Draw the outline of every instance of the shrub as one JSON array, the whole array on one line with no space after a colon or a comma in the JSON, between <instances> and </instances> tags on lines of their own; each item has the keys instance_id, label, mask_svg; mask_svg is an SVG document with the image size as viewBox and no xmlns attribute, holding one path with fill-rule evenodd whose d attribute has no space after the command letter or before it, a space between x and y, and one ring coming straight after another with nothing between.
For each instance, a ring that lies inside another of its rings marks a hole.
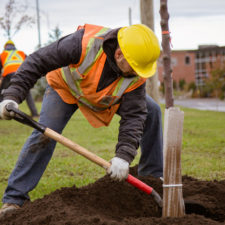
<instances>
[{"instance_id":1,"label":"shrub","mask_svg":"<svg viewBox=\"0 0 225 225\"><path fill-rule=\"evenodd\" d=\"M205 85L204 90L207 91L208 91L208 95L209 95L220 98L220 99L224 99L225 91L225 67L223 68L216 68L216 69L211 71L211 75L210 77L205 79Z\"/></svg>"},{"instance_id":2,"label":"shrub","mask_svg":"<svg viewBox=\"0 0 225 225\"><path fill-rule=\"evenodd\" d=\"M40 100L42 100L47 84L46 78L45 77L41 77L43 78L39 79L32 90L32 95L35 101Z\"/></svg>"},{"instance_id":3,"label":"shrub","mask_svg":"<svg viewBox=\"0 0 225 225\"><path fill-rule=\"evenodd\" d=\"M180 79L182 80L179 80L179 88L180 90L184 90L184 89L186 82L184 79Z\"/></svg>"}]
</instances>

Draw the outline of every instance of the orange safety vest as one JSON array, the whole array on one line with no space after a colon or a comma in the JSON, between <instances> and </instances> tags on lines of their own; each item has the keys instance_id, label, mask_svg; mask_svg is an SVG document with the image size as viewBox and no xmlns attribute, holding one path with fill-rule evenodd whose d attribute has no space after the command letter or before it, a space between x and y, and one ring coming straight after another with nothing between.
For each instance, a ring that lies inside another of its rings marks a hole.
<instances>
[{"instance_id":1,"label":"orange safety vest","mask_svg":"<svg viewBox=\"0 0 225 225\"><path fill-rule=\"evenodd\" d=\"M138 76L130 78L120 77L101 91L96 92L105 63L107 57L102 48L104 37L111 29L89 24L85 24L84 26L77 28L79 29L83 28L85 29L82 41L82 51L79 63L75 65L73 64L51 72L47 76L48 83L55 89L64 101L71 104L74 103L78 104L80 110L93 127L108 126L114 115L118 109L120 104L120 100L123 94L132 91L144 83L147 80ZM72 96L74 100L70 100Z\"/></svg>"},{"instance_id":2,"label":"orange safety vest","mask_svg":"<svg viewBox=\"0 0 225 225\"><path fill-rule=\"evenodd\" d=\"M24 52L17 50L4 50L0 56L2 64L2 76L4 77L11 73L12 73L16 72L25 59L25 57L26 57Z\"/></svg>"}]
</instances>

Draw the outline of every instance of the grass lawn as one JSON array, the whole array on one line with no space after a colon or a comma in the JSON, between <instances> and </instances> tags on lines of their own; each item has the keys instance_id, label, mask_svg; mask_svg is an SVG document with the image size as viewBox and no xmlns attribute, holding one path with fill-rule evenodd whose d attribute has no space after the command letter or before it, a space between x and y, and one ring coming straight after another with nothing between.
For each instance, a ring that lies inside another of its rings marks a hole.
<instances>
[{"instance_id":1,"label":"grass lawn","mask_svg":"<svg viewBox=\"0 0 225 225\"><path fill-rule=\"evenodd\" d=\"M220 180L225 179L225 113L220 112L202 111L184 108L180 108L185 112L183 135L182 158L182 174L187 175L206 180ZM48 166L41 180L36 188L30 194L32 200L42 197L61 187L69 187L74 185L80 187L96 181L96 180L105 175L105 170L68 149L60 144L57 144L53 157ZM96 129L92 128L84 118L80 112L76 112L65 129L63 135L96 154L104 159L109 160L114 156L114 151L117 141L119 116L114 118L110 126ZM14 121L0 121L0 196L2 196L7 183L7 179L15 164L20 151L26 139L33 129ZM19 107L23 112L30 113L25 103ZM132 164L136 165L139 158L139 153ZM41 103L36 103L40 111ZM164 109L162 105L162 113Z\"/></svg>"}]
</instances>

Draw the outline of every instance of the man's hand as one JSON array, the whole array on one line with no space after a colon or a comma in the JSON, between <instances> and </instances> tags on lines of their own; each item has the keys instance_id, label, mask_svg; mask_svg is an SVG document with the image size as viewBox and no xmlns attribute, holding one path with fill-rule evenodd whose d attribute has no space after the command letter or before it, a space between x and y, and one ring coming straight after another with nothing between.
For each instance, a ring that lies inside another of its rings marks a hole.
<instances>
[{"instance_id":1,"label":"man's hand","mask_svg":"<svg viewBox=\"0 0 225 225\"><path fill-rule=\"evenodd\" d=\"M15 101L11 100L3 100L0 104L0 118L3 119L8 120L12 119L13 115L14 117L14 112L9 112L6 110L6 106L7 104L11 104L14 106L12 107L18 108L18 104Z\"/></svg>"},{"instance_id":2,"label":"man's hand","mask_svg":"<svg viewBox=\"0 0 225 225\"><path fill-rule=\"evenodd\" d=\"M129 170L129 163L123 159L122 159L118 157L115 157L111 159L111 166L108 168L107 173L111 175L110 176L112 179L121 181L127 178Z\"/></svg>"}]
</instances>

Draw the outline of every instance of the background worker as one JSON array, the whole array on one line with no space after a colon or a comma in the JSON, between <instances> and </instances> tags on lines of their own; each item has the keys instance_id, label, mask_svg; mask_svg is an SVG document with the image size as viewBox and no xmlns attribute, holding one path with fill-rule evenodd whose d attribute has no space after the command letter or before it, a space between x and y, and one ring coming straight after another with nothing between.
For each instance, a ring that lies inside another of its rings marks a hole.
<instances>
[{"instance_id":1,"label":"background worker","mask_svg":"<svg viewBox=\"0 0 225 225\"><path fill-rule=\"evenodd\" d=\"M4 91L4 89L7 89L10 83L10 81L12 77L26 58L26 56L24 52L16 49L14 42L10 40L9 40L5 43L3 52L0 55L0 69L1 73L0 92L0 102L1 102L3 98L2 91ZM27 94L26 99L27 104L30 110L31 114L32 117L36 117L39 116L34 102L30 90Z\"/></svg>"},{"instance_id":2,"label":"background worker","mask_svg":"<svg viewBox=\"0 0 225 225\"><path fill-rule=\"evenodd\" d=\"M156 36L147 26L139 24L115 29L111 29L94 25L87 24L84 26L80 26L77 31L31 54L21 66L11 81L11 85L3 94L4 100L0 105L0 116L4 119L10 119L12 115L4 108L9 103L17 107L24 99L27 93L33 86L39 78L48 72L47 77L48 85L43 99L39 122L57 132L61 133L75 111L79 108L82 113L93 127L108 126L115 113L121 117L115 155L111 160L111 167L106 171L115 180L125 180L129 171L129 165L136 155L140 143L141 145L141 155L138 168L139 175L151 175L155 177L161 177L163 172L162 137L161 112L159 107L145 92L145 84L146 78L152 76L156 70L156 61L160 54L160 47ZM29 200L29 192L36 187L53 153L56 144L55 140L46 140L39 131L34 130L22 149L17 163L8 181L8 185L3 197L3 206L0 213L19 208L23 205L24 201ZM38 145L38 151L34 150Z\"/></svg>"}]
</instances>

